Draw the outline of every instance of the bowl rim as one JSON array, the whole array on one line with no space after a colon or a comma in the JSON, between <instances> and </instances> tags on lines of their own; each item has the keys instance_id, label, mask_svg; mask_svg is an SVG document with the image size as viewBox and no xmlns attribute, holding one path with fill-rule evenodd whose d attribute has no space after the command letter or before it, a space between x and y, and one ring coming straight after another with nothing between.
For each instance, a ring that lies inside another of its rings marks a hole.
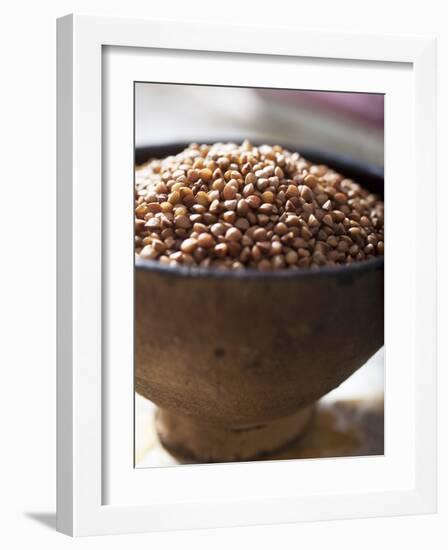
<instances>
[{"instance_id":1,"label":"bowl rim","mask_svg":"<svg viewBox=\"0 0 448 550\"><path fill-rule=\"evenodd\" d=\"M358 261L348 264L325 266L312 269L308 268L300 268L296 270L283 269L276 271L261 271L253 268L235 269L178 265L174 266L163 264L156 260L147 260L134 256L134 270L154 272L186 278L237 279L291 279L322 276L344 275L348 276L360 273L380 270L384 270L384 256L379 256L371 259ZM305 157L320 154L327 160L333 157L335 161L349 164L356 170L364 172L371 176L379 178L384 178L384 171L381 167L358 161L347 155L332 152L324 148L320 149L311 147L294 145L282 142L282 147L293 151L297 151ZM139 149L149 150L154 149L159 150L165 148L185 148L191 142L186 140L173 140L156 144L140 145L135 147L134 156ZM243 138L234 137L225 139L221 137L215 140L197 141L197 143L228 142L236 143L241 142ZM256 137L250 140L257 147L266 142L263 138ZM134 162L135 167L143 165Z\"/></svg>"},{"instance_id":2,"label":"bowl rim","mask_svg":"<svg viewBox=\"0 0 448 550\"><path fill-rule=\"evenodd\" d=\"M235 269L208 267L177 265L176 266L163 264L156 260L147 260L136 257L134 265L135 271L154 272L184 278L237 279L251 279L274 280L295 279L311 277L332 276L336 275L341 276L348 276L381 270L381 272L384 268L384 256L366 260L356 261L350 264L333 266L324 266L317 268L300 268L296 270L285 269L276 271L261 271L253 268Z\"/></svg>"}]
</instances>

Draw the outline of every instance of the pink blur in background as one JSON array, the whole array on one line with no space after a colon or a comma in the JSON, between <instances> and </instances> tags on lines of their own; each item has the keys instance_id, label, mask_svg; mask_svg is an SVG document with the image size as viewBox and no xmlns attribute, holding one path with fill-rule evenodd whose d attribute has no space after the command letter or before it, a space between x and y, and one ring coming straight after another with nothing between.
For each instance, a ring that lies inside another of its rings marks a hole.
<instances>
[{"instance_id":1,"label":"pink blur in background","mask_svg":"<svg viewBox=\"0 0 448 550\"><path fill-rule=\"evenodd\" d=\"M325 150L379 166L384 165L384 96L379 94L366 94L346 92L330 92L291 90L240 88L209 86L137 83L135 91L135 141L137 147L176 141L194 141L206 143L222 139L239 139L243 137L259 141Z\"/></svg>"}]
</instances>

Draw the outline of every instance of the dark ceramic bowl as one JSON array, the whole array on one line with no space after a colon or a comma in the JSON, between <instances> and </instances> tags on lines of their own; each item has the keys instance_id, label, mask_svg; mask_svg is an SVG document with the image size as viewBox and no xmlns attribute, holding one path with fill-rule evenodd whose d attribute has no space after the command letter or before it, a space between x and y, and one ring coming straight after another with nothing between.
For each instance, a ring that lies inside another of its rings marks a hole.
<instances>
[{"instance_id":1,"label":"dark ceramic bowl","mask_svg":"<svg viewBox=\"0 0 448 550\"><path fill-rule=\"evenodd\" d=\"M384 263L381 257L340 267L323 267L317 270L280 271L276 272L205 270L197 268L164 266L157 262L137 259L135 274L135 390L159 406L158 429L163 443L175 454L199 461L241 460L272 452L298 436L303 430L310 416L312 404L344 381L367 361L384 343ZM373 192L383 196L383 176L380 170L343 157L301 147L286 147L295 150L314 162L328 165ZM181 151L187 144L175 144L139 149L136 155L137 165L150 158L160 158Z\"/></svg>"}]
</instances>

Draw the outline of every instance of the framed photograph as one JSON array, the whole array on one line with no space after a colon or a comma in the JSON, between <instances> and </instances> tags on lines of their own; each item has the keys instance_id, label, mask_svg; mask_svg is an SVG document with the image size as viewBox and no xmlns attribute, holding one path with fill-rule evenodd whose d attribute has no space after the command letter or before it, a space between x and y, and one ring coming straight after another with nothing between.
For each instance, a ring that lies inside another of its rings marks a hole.
<instances>
[{"instance_id":1,"label":"framed photograph","mask_svg":"<svg viewBox=\"0 0 448 550\"><path fill-rule=\"evenodd\" d=\"M57 529L71 535L83 535L428 513L436 509L436 285L435 182L435 41L431 39L312 32L301 29L68 16L58 20L58 168L58 330ZM430 190L422 197L421 182Z\"/></svg>"}]
</instances>

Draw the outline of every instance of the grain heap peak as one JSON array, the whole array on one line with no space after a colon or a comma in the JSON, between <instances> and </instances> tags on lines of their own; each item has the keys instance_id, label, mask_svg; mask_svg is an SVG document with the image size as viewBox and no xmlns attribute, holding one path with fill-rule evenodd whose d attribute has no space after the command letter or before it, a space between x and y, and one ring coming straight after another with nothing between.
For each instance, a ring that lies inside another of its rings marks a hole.
<instances>
[{"instance_id":1,"label":"grain heap peak","mask_svg":"<svg viewBox=\"0 0 448 550\"><path fill-rule=\"evenodd\" d=\"M384 254L384 203L355 182L323 165L314 165L296 152L292 153L278 145L254 146L246 139L242 144L231 143L199 144L193 143L177 155L150 161L136 169L135 190L135 250L138 257L172 265L199 266L205 268L276 270L316 268L326 265L344 265L369 259Z\"/></svg>"}]
</instances>

